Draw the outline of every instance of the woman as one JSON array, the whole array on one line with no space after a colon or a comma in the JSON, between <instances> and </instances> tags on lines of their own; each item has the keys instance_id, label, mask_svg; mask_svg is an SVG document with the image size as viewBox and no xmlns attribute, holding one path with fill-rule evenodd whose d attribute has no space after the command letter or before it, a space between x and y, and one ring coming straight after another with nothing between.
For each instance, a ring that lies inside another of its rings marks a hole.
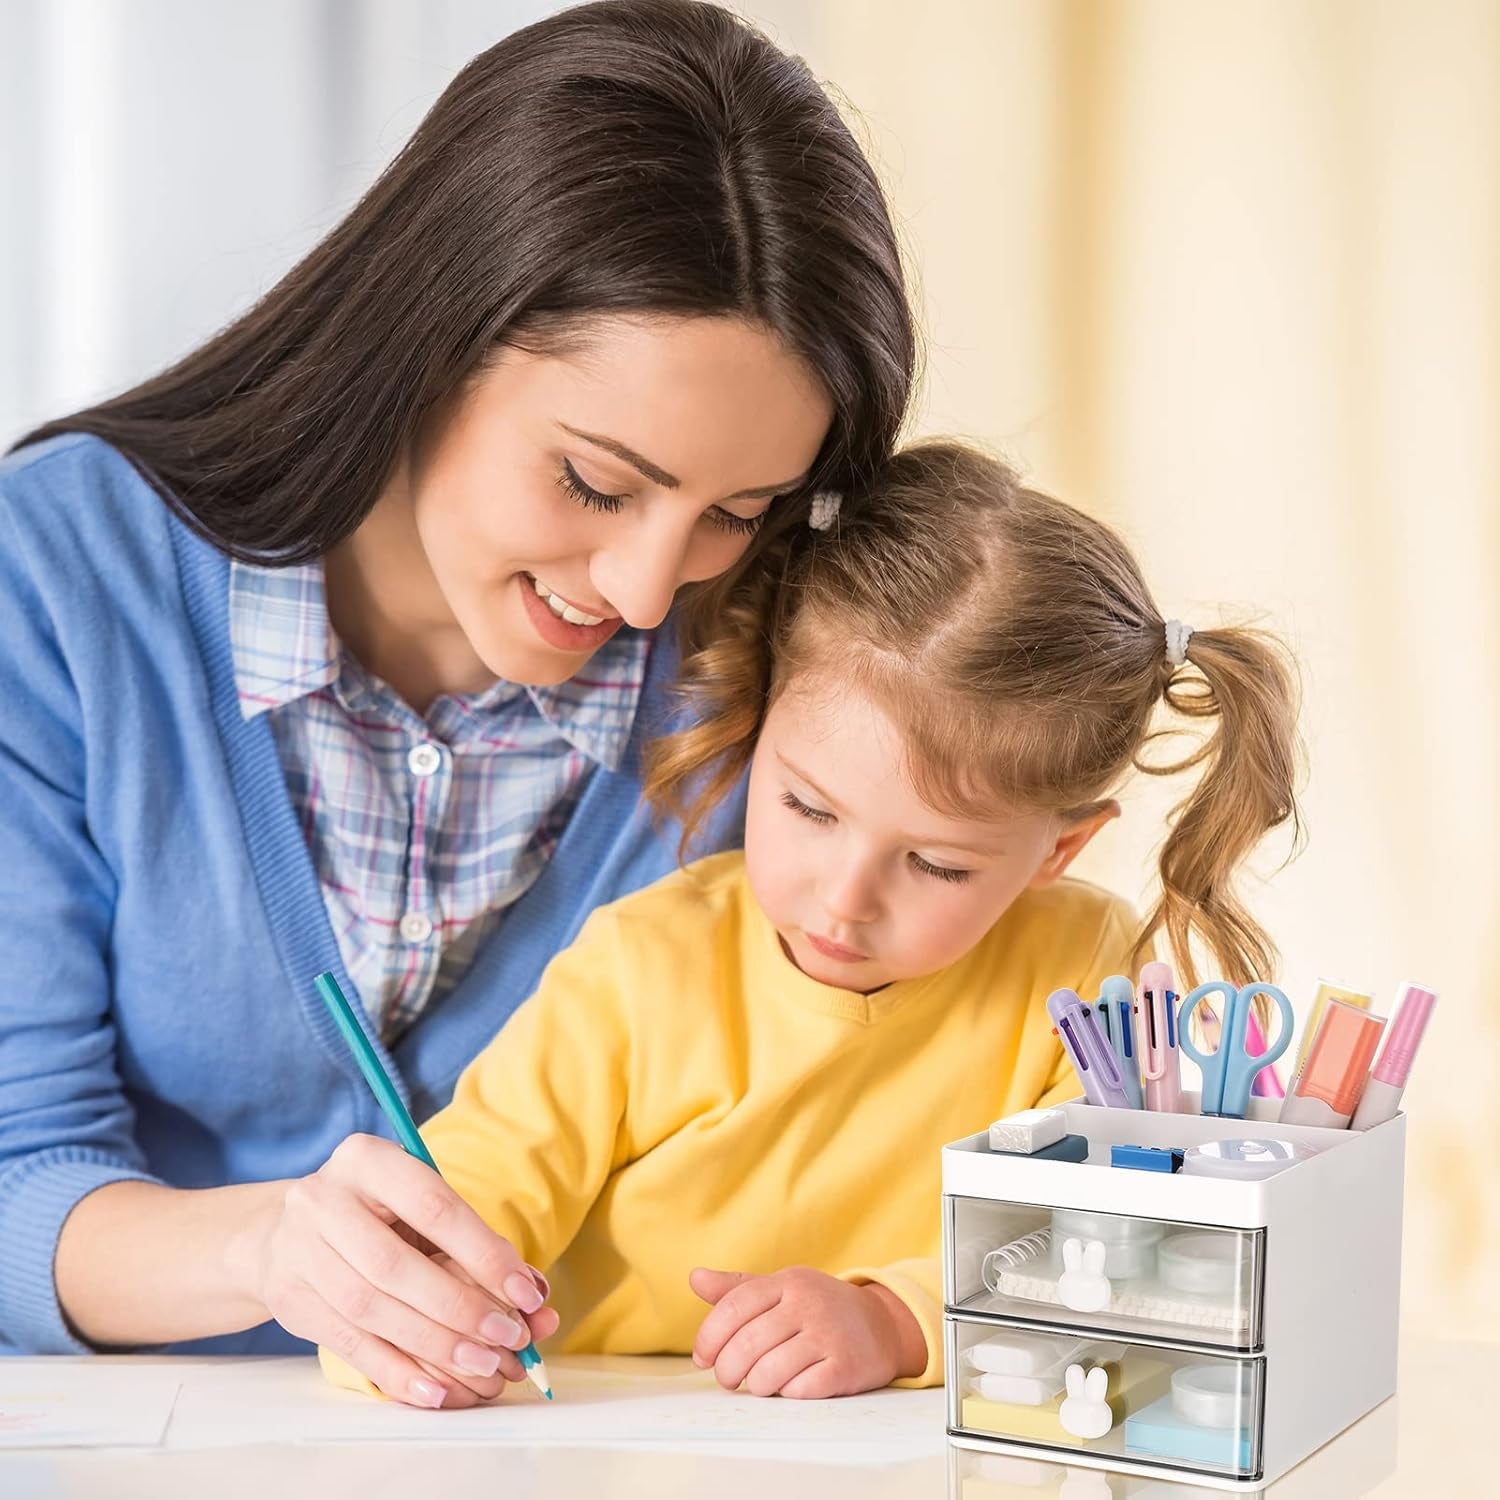
<instances>
[{"instance_id":1,"label":"woman","mask_svg":"<svg viewBox=\"0 0 1500 1500\"><path fill-rule=\"evenodd\" d=\"M31 434L0 468L0 941L7 958L0 1031L0 1348L42 1352L166 1344L202 1352L281 1351L324 1342L382 1387L423 1405L467 1405L521 1374L512 1350L553 1329L543 1283L445 1187L395 1147L310 985L328 967L363 1001L371 1033L420 1120L445 1103L455 1079L594 907L667 872L676 840L640 807L639 750L661 722L681 634L689 671L712 671L724 590L808 519L812 492L856 483L891 447L910 391L914 340L890 221L871 169L808 71L723 10L682 0L618 0L568 11L510 37L466 67L355 211L249 314L161 377ZM700 849L738 839L729 808Z\"/></svg>"}]
</instances>

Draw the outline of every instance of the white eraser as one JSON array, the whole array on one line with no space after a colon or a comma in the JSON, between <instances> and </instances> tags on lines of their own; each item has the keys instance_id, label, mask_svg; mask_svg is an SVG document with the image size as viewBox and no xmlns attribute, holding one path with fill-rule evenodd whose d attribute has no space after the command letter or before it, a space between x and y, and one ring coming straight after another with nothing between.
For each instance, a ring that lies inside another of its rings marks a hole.
<instances>
[{"instance_id":1,"label":"white eraser","mask_svg":"<svg viewBox=\"0 0 1500 1500\"><path fill-rule=\"evenodd\" d=\"M1067 1132L1066 1117L1062 1109L1029 1109L1008 1116L992 1124L989 1129L989 1145L991 1150L1029 1154L1060 1141Z\"/></svg>"},{"instance_id":2,"label":"white eraser","mask_svg":"<svg viewBox=\"0 0 1500 1500\"><path fill-rule=\"evenodd\" d=\"M1033 1376L1056 1365L1061 1344L1057 1337L1016 1332L1006 1336L987 1339L968 1348L967 1359L975 1371L1010 1376Z\"/></svg>"}]
</instances>

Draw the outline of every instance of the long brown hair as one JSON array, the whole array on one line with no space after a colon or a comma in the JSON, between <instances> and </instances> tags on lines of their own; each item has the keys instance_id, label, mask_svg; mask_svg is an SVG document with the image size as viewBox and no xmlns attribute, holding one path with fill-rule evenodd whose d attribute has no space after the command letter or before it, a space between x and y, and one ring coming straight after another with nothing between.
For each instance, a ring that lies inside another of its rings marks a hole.
<instances>
[{"instance_id":1,"label":"long brown hair","mask_svg":"<svg viewBox=\"0 0 1500 1500\"><path fill-rule=\"evenodd\" d=\"M1297 829L1297 701L1295 665L1274 636L1244 628L1207 628L1193 634L1182 666L1167 660L1166 626L1128 548L1112 529L1068 505L1023 486L1006 466L958 443L932 441L900 452L835 530L801 547L786 546L727 600L721 639L692 662L683 686L698 722L652 747L647 794L691 829L742 772L775 694L804 672L832 672L874 696L903 730L912 784L932 806L956 815L985 817L1001 805L1034 808L1076 818L1098 810L1132 766L1154 776L1203 768L1193 791L1176 808L1160 856L1160 894L1137 939L1137 960L1162 928L1189 986L1197 980L1190 939L1195 934L1237 984L1273 976L1277 950L1234 893L1234 873L1267 832L1289 821ZM1162 709L1194 721L1217 718L1217 730L1183 757L1163 765L1146 758L1151 743L1186 726L1157 722Z\"/></svg>"},{"instance_id":2,"label":"long brown hair","mask_svg":"<svg viewBox=\"0 0 1500 1500\"><path fill-rule=\"evenodd\" d=\"M591 317L625 313L740 316L771 329L826 387L836 413L809 485L857 486L891 450L904 415L914 370L914 334L895 237L880 186L859 147L807 67L726 10L694 0L609 0L565 11L515 33L475 58L450 84L402 151L348 216L250 311L172 368L119 396L39 427L22 444L65 432L89 432L118 447L189 524L233 556L287 563L321 557L362 522L426 413L505 342L545 352ZM783 505L756 553L806 514L806 496Z\"/></svg>"}]
</instances>

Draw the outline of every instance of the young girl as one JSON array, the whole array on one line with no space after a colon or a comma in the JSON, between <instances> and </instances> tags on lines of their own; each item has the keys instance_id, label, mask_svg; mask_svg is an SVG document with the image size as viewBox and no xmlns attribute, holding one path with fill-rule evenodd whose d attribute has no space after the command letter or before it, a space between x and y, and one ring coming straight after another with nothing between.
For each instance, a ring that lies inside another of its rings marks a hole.
<instances>
[{"instance_id":1,"label":"young girl","mask_svg":"<svg viewBox=\"0 0 1500 1500\"><path fill-rule=\"evenodd\" d=\"M1242 629L1189 631L1161 618L1126 547L1105 525L1024 487L1001 465L953 443L908 450L834 527L737 600L738 639L712 654L689 685L702 722L658 744L648 786L689 828L739 775L753 743L745 851L710 857L595 914L507 1028L461 1077L452 1103L423 1128L446 1181L551 1277L561 1352L689 1352L729 1389L811 1398L942 1380L939 1147L1005 1113L1078 1093L1043 1004L1059 985L1093 995L1106 974L1135 969L1160 927L1188 977L1193 932L1235 980L1272 973L1273 948L1231 891L1231 873L1266 831L1294 816L1294 699L1289 665L1273 641ZM1064 875L1074 858L1120 809L1111 794L1141 753L1160 702L1190 717L1218 716L1217 735L1181 765L1207 765L1162 847L1160 899L1143 925L1117 897Z\"/></svg>"}]
</instances>

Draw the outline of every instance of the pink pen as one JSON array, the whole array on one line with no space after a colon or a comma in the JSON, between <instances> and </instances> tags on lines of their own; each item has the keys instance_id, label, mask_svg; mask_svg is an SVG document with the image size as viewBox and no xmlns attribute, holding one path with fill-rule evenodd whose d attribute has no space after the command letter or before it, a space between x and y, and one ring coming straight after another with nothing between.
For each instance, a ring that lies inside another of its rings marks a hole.
<instances>
[{"instance_id":1,"label":"pink pen","mask_svg":"<svg viewBox=\"0 0 1500 1500\"><path fill-rule=\"evenodd\" d=\"M1146 1110L1175 1113L1180 1111L1181 1095L1174 980L1170 966L1161 962L1150 962L1141 971L1137 993L1138 1037Z\"/></svg>"},{"instance_id":2,"label":"pink pen","mask_svg":"<svg viewBox=\"0 0 1500 1500\"><path fill-rule=\"evenodd\" d=\"M1372 1070L1349 1128L1364 1130L1392 1119L1396 1114L1415 1054L1424 1034L1437 998L1436 993L1413 984L1405 984L1396 1013L1388 1029L1380 1056Z\"/></svg>"},{"instance_id":3,"label":"pink pen","mask_svg":"<svg viewBox=\"0 0 1500 1500\"><path fill-rule=\"evenodd\" d=\"M1256 1075L1252 1085L1252 1094L1256 1096L1279 1099L1284 1097L1284 1091L1273 1063L1262 1069ZM1246 1037L1246 1049L1249 1054L1258 1055L1266 1052L1267 1042L1253 1009L1247 1020Z\"/></svg>"}]
</instances>

